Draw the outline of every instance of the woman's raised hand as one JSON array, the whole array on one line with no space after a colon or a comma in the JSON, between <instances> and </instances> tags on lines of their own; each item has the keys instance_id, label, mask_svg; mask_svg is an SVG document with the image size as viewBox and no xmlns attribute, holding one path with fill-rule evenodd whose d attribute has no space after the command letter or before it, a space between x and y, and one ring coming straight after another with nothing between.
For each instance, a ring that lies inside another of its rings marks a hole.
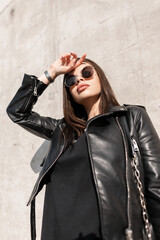
<instances>
[{"instance_id":1,"label":"woman's raised hand","mask_svg":"<svg viewBox=\"0 0 160 240\"><path fill-rule=\"evenodd\" d=\"M63 54L60 58L53 62L48 70L49 73L52 78L54 78L61 74L65 74L65 73L69 72L80 65L84 60L86 58L86 54L83 54L81 58L76 62L77 58L77 55L75 53L71 52L68 54Z\"/></svg>"}]
</instances>

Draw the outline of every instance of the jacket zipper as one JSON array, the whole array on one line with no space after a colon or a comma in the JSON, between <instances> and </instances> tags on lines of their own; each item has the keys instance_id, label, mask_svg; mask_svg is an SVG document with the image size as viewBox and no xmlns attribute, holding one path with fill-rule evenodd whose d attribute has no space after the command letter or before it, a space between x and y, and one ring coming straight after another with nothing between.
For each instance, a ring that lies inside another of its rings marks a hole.
<instances>
[{"instance_id":1,"label":"jacket zipper","mask_svg":"<svg viewBox=\"0 0 160 240\"><path fill-rule=\"evenodd\" d=\"M64 144L62 149L59 154L55 160L52 164L42 176L39 180L37 184L37 188L36 188L35 192L30 200L28 201L27 206L30 204L36 195L38 191L39 187L40 184L42 180L47 173L54 165L55 164L62 153L64 149L65 144ZM65 136L62 130L61 126L59 126L61 129L64 139L65 142Z\"/></svg>"},{"instance_id":2,"label":"jacket zipper","mask_svg":"<svg viewBox=\"0 0 160 240\"><path fill-rule=\"evenodd\" d=\"M38 82L38 85L36 80L38 79L35 79L35 85L33 91L31 91L31 92L27 98L22 108L22 112L25 112L28 106L28 102L29 103L32 96L37 96L37 92L38 88L41 84L41 82Z\"/></svg>"},{"instance_id":3,"label":"jacket zipper","mask_svg":"<svg viewBox=\"0 0 160 240\"><path fill-rule=\"evenodd\" d=\"M133 137L132 139L132 144L134 152L139 152L139 148L137 143L135 139Z\"/></svg>"},{"instance_id":4,"label":"jacket zipper","mask_svg":"<svg viewBox=\"0 0 160 240\"><path fill-rule=\"evenodd\" d=\"M37 88L40 82L38 82L38 85L36 80L38 79L35 79L35 80L34 93L33 91L34 96L37 96Z\"/></svg>"},{"instance_id":5,"label":"jacket zipper","mask_svg":"<svg viewBox=\"0 0 160 240\"><path fill-rule=\"evenodd\" d=\"M125 230L126 238L128 240L133 240L133 232L131 226L130 211L130 198L131 198L130 194L131 190L130 192L129 177L129 170L128 166L129 166L128 154L127 150L127 146L125 138L124 132L119 122L118 116L117 118L116 116L116 120L121 132L124 144L125 151L126 167L126 177L127 191L128 195L127 208L128 224L128 228Z\"/></svg>"}]
</instances>

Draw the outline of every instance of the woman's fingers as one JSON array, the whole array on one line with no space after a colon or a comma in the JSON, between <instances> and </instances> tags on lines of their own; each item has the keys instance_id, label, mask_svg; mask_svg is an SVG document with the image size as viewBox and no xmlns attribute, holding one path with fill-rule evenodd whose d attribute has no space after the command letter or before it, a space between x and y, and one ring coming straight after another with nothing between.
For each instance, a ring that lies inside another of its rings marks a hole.
<instances>
[{"instance_id":1,"label":"woman's fingers","mask_svg":"<svg viewBox=\"0 0 160 240\"><path fill-rule=\"evenodd\" d=\"M59 58L62 60L62 65L65 66L72 66L72 68L75 64L76 58L77 60L77 55L75 53L71 53L67 54L68 53L64 54ZM71 58L72 56L72 60Z\"/></svg>"},{"instance_id":2,"label":"woman's fingers","mask_svg":"<svg viewBox=\"0 0 160 240\"><path fill-rule=\"evenodd\" d=\"M71 60L71 65L74 66L75 66L75 63L77 59L77 55L75 53L71 52L72 59Z\"/></svg>"},{"instance_id":3,"label":"woman's fingers","mask_svg":"<svg viewBox=\"0 0 160 240\"><path fill-rule=\"evenodd\" d=\"M68 55L67 53L62 55L60 58L62 60L62 64L65 65L71 64L69 63L72 62L72 65L77 59L78 58L76 53L72 52L71 51ZM81 58L77 61L75 67L79 66L84 60L86 58L86 54L83 54ZM71 55L73 57L71 60Z\"/></svg>"},{"instance_id":4,"label":"woman's fingers","mask_svg":"<svg viewBox=\"0 0 160 240\"><path fill-rule=\"evenodd\" d=\"M60 58L62 62L62 66L63 64L64 66L65 60L64 56L61 56Z\"/></svg>"},{"instance_id":5,"label":"woman's fingers","mask_svg":"<svg viewBox=\"0 0 160 240\"><path fill-rule=\"evenodd\" d=\"M73 58L77 59L77 54L73 52L71 52L71 54L73 57Z\"/></svg>"},{"instance_id":6,"label":"woman's fingers","mask_svg":"<svg viewBox=\"0 0 160 240\"><path fill-rule=\"evenodd\" d=\"M76 62L75 68L79 66L84 60L86 58L86 54L83 54L81 58Z\"/></svg>"},{"instance_id":7,"label":"woman's fingers","mask_svg":"<svg viewBox=\"0 0 160 240\"><path fill-rule=\"evenodd\" d=\"M79 66L84 60L86 58L86 54L83 54L81 58L77 61L76 62L77 58L78 58L76 53L72 52L71 51L68 55L68 53L62 54L60 58L61 62L61 66L65 67L64 68L63 71L64 73L70 71L75 68Z\"/></svg>"},{"instance_id":8,"label":"woman's fingers","mask_svg":"<svg viewBox=\"0 0 160 240\"><path fill-rule=\"evenodd\" d=\"M60 58L62 62L62 65L66 65L66 64L69 60L71 55L69 54L62 54Z\"/></svg>"},{"instance_id":9,"label":"woman's fingers","mask_svg":"<svg viewBox=\"0 0 160 240\"><path fill-rule=\"evenodd\" d=\"M81 58L76 62L75 67L75 68L79 66L84 60L86 58L86 54L83 54ZM71 53L73 57L72 61L73 60L74 63L76 61L78 57L77 56L74 52L71 52Z\"/></svg>"},{"instance_id":10,"label":"woman's fingers","mask_svg":"<svg viewBox=\"0 0 160 240\"><path fill-rule=\"evenodd\" d=\"M69 64L71 60L70 61L71 55L72 54L68 54L66 57L66 61L67 65Z\"/></svg>"}]
</instances>

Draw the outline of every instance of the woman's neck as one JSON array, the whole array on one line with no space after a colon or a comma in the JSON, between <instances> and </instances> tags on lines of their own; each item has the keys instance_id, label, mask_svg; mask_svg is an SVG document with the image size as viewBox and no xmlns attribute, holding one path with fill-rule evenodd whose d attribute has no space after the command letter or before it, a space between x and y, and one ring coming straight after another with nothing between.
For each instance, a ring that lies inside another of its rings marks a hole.
<instances>
[{"instance_id":1,"label":"woman's neck","mask_svg":"<svg viewBox=\"0 0 160 240\"><path fill-rule=\"evenodd\" d=\"M89 99L87 100L87 104L84 105L84 107L87 113L88 119L88 120L94 117L95 116L100 114L100 110L99 106L100 104L100 99L99 97L96 101L93 99Z\"/></svg>"}]
</instances>

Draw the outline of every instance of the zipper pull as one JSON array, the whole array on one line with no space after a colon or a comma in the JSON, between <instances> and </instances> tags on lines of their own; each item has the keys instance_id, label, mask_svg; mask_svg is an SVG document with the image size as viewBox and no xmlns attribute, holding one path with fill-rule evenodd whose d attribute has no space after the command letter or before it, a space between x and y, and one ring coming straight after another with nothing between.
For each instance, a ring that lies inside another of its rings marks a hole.
<instances>
[{"instance_id":1,"label":"zipper pull","mask_svg":"<svg viewBox=\"0 0 160 240\"><path fill-rule=\"evenodd\" d=\"M34 96L37 96L37 87L34 87Z\"/></svg>"},{"instance_id":2,"label":"zipper pull","mask_svg":"<svg viewBox=\"0 0 160 240\"><path fill-rule=\"evenodd\" d=\"M139 148L137 143L135 139L133 137L132 139L132 143L134 151L137 152L139 151Z\"/></svg>"},{"instance_id":3,"label":"zipper pull","mask_svg":"<svg viewBox=\"0 0 160 240\"><path fill-rule=\"evenodd\" d=\"M133 240L133 231L130 229L126 229L125 232L126 236L126 240Z\"/></svg>"},{"instance_id":4,"label":"zipper pull","mask_svg":"<svg viewBox=\"0 0 160 240\"><path fill-rule=\"evenodd\" d=\"M34 92L34 96L37 96L37 78L35 78L35 83Z\"/></svg>"}]
</instances>

